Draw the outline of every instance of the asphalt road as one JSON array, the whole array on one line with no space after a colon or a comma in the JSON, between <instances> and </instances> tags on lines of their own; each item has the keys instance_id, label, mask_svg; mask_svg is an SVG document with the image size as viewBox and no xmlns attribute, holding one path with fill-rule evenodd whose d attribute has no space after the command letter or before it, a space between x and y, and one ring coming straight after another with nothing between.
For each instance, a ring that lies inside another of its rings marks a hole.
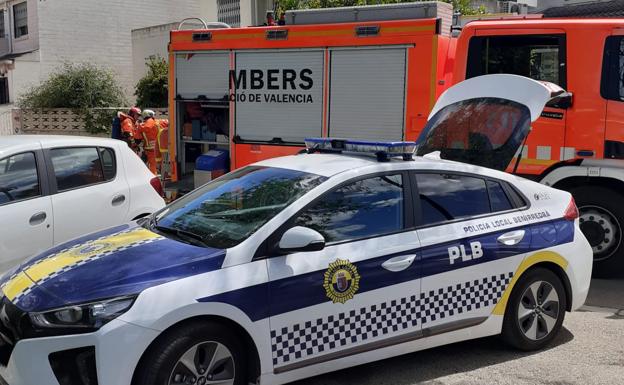
<instances>
[{"instance_id":1,"label":"asphalt road","mask_svg":"<svg viewBox=\"0 0 624 385\"><path fill-rule=\"evenodd\" d=\"M551 347L543 351L528 353L511 350L496 337L464 342L428 350L327 374L298 382L297 385L378 385L391 384L402 385L415 384L438 385L469 385L498 384L529 385L540 384L549 385L624 384L624 280L594 280L586 306L579 312L567 313L562 331Z\"/></svg>"}]
</instances>

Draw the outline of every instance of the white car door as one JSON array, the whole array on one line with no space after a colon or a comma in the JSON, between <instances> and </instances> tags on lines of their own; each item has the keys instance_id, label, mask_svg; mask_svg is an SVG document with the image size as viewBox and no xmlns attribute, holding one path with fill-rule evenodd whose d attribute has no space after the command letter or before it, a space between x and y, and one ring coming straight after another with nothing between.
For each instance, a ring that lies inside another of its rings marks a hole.
<instances>
[{"instance_id":1,"label":"white car door","mask_svg":"<svg viewBox=\"0 0 624 385\"><path fill-rule=\"evenodd\" d=\"M116 156L114 148L92 146L94 147L74 147L54 148L47 151L52 169L53 189L56 193L52 195L52 204L55 212L54 221L55 230L54 237L55 244L89 233L124 223L129 206L129 187L124 177L121 157Z\"/></svg>"},{"instance_id":2,"label":"white car door","mask_svg":"<svg viewBox=\"0 0 624 385\"><path fill-rule=\"evenodd\" d=\"M506 182L465 173L420 171L415 173L421 214L418 236L421 241L422 294L431 305L432 312L423 323L423 331L429 335L477 325L485 321L492 313L512 279L516 269L531 248L532 235L529 226L514 224L514 217L518 217L526 204Z\"/></svg>"},{"instance_id":3,"label":"white car door","mask_svg":"<svg viewBox=\"0 0 624 385\"><path fill-rule=\"evenodd\" d=\"M53 215L51 198L48 194L47 182L42 152L38 150L19 153L0 159L0 273L18 264L21 260L53 246Z\"/></svg>"},{"instance_id":4,"label":"white car door","mask_svg":"<svg viewBox=\"0 0 624 385\"><path fill-rule=\"evenodd\" d=\"M293 218L275 234L281 238L281 232L295 226L307 227L317 231L323 235L327 244L323 250L272 256L268 258L270 285L271 338L274 370L279 373L420 338L420 287L417 250L419 243L413 224L413 209L407 173L395 172L390 174L368 176L345 184L322 196Z\"/></svg>"}]
</instances>

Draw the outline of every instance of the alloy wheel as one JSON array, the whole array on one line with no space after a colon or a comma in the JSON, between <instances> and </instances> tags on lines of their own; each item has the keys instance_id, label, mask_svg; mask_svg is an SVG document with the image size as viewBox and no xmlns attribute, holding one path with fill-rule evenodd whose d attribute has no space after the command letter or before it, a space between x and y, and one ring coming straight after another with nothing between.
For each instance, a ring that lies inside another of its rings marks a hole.
<instances>
[{"instance_id":1,"label":"alloy wheel","mask_svg":"<svg viewBox=\"0 0 624 385\"><path fill-rule=\"evenodd\" d=\"M233 385L235 378L235 370L234 359L229 349L223 344L213 341L208 341L197 344L185 352L180 358L175 365L169 379L168 385L201 385L214 384Z\"/></svg>"},{"instance_id":2,"label":"alloy wheel","mask_svg":"<svg viewBox=\"0 0 624 385\"><path fill-rule=\"evenodd\" d=\"M518 308L517 317L520 329L527 338L533 341L537 341L542 339L549 335L554 328L559 317L560 307L559 297L556 290L549 282L543 281L536 281L529 286L522 295Z\"/></svg>"}]
</instances>

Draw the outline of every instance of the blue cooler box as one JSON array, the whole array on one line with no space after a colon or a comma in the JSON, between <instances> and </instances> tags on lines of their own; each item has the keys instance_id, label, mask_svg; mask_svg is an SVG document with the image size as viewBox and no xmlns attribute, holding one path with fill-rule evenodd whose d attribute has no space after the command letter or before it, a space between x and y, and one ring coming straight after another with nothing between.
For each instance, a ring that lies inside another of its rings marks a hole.
<instances>
[{"instance_id":1,"label":"blue cooler box","mask_svg":"<svg viewBox=\"0 0 624 385\"><path fill-rule=\"evenodd\" d=\"M225 150L213 150L201 155L196 159L194 175L194 184L196 188L226 173L229 167L229 151Z\"/></svg>"}]
</instances>

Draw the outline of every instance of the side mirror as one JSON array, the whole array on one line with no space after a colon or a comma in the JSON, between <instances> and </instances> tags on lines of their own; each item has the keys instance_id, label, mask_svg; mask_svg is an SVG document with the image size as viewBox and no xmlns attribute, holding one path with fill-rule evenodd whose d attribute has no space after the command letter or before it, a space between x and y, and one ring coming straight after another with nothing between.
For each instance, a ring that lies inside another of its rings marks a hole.
<instances>
[{"instance_id":1,"label":"side mirror","mask_svg":"<svg viewBox=\"0 0 624 385\"><path fill-rule=\"evenodd\" d=\"M302 252L309 251L319 251L324 249L325 245L325 239L321 234L314 230L306 227L297 226L292 228L291 228L284 233L279 243L279 251L282 253Z\"/></svg>"},{"instance_id":2,"label":"side mirror","mask_svg":"<svg viewBox=\"0 0 624 385\"><path fill-rule=\"evenodd\" d=\"M555 108L566 109L572 106L573 102L573 94L570 92L564 92L555 96L549 100L546 104L547 107L551 107Z\"/></svg>"}]
</instances>

